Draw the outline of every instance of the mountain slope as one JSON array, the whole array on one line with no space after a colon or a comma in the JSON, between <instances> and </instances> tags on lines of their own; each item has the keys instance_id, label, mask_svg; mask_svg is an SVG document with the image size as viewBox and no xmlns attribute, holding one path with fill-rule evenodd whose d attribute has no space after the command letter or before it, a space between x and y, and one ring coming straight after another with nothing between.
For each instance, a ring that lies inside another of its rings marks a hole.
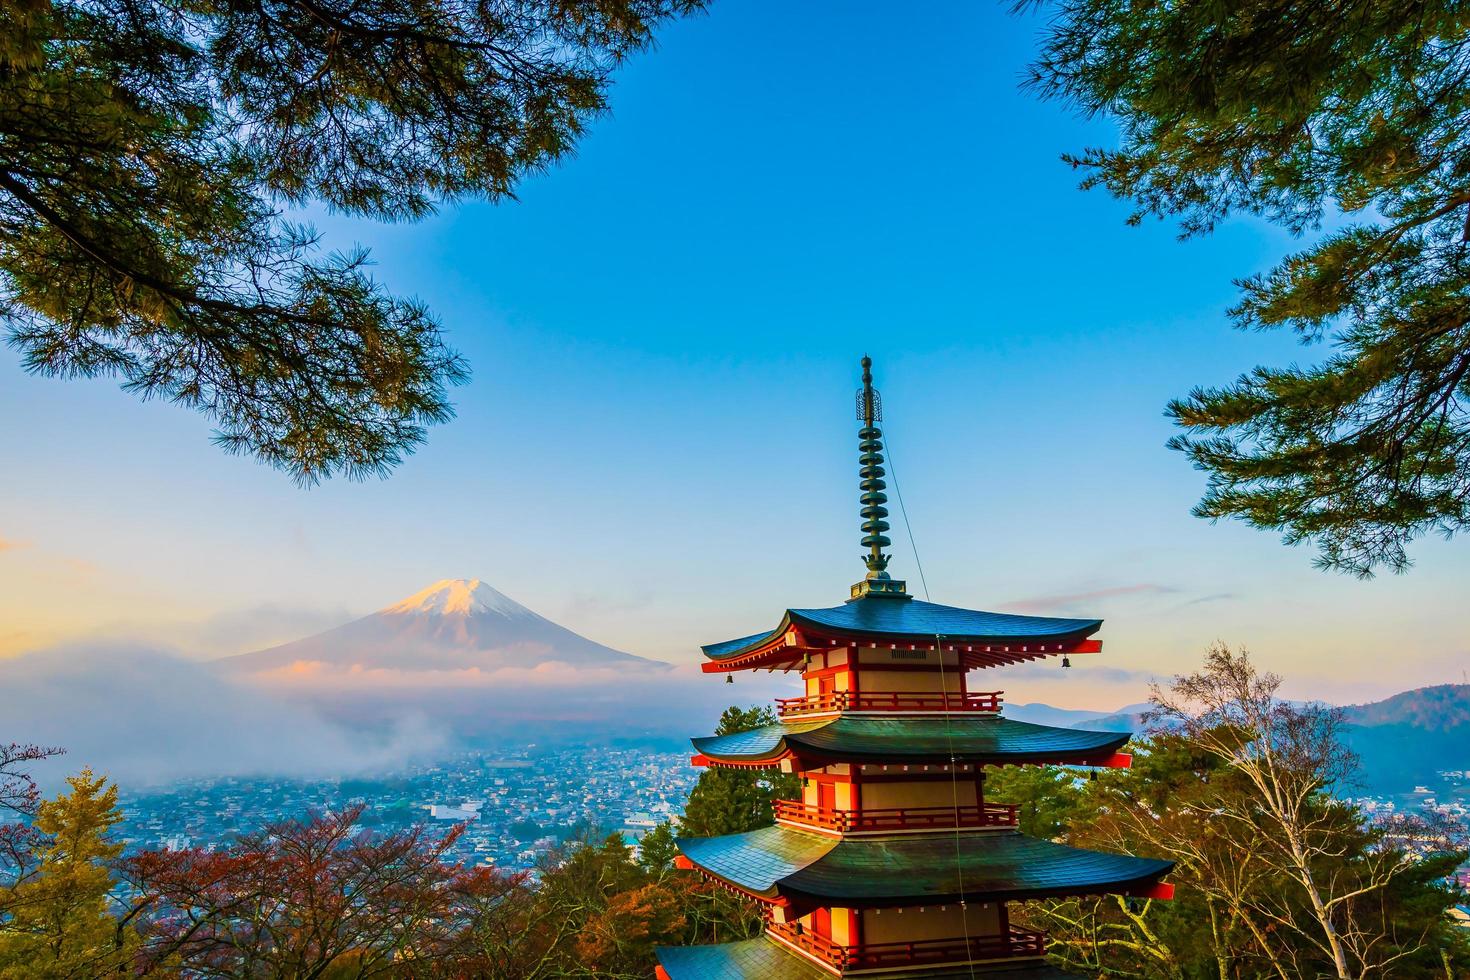
<instances>
[{"instance_id":1,"label":"mountain slope","mask_svg":"<svg viewBox=\"0 0 1470 980\"><path fill-rule=\"evenodd\" d=\"M1434 686L1402 692L1381 701L1344 707L1344 742L1362 761L1356 784L1363 789L1383 793L1406 793L1416 785L1436 785L1438 771L1470 769L1470 684ZM1042 704L1027 704L1014 713L1008 705L1007 714L1022 720L1082 729L1138 732L1142 727L1141 714L1149 704L1128 705L1111 714L1058 709Z\"/></svg>"},{"instance_id":2,"label":"mountain slope","mask_svg":"<svg viewBox=\"0 0 1470 980\"><path fill-rule=\"evenodd\" d=\"M1049 726L1086 728L1089 721L1107 716L1109 712L1092 710L1059 708L1039 702L1027 703L1007 703L1003 706L1005 716L1013 720Z\"/></svg>"},{"instance_id":3,"label":"mountain slope","mask_svg":"<svg viewBox=\"0 0 1470 980\"><path fill-rule=\"evenodd\" d=\"M503 668L533 668L551 661L579 667L608 666L661 666L658 662L621 652L590 640L531 611L478 579L442 580L412 596L372 614L326 632L264 650L226 658L218 663L227 670L249 673L278 670L305 662L348 668L411 670L493 670Z\"/></svg>"},{"instance_id":4,"label":"mountain slope","mask_svg":"<svg viewBox=\"0 0 1470 980\"><path fill-rule=\"evenodd\" d=\"M1433 785L1436 771L1470 769L1470 684L1432 686L1403 692L1382 701L1345 707L1346 742L1361 760L1360 782L1367 788L1390 792L1406 792L1418 784Z\"/></svg>"},{"instance_id":5,"label":"mountain slope","mask_svg":"<svg viewBox=\"0 0 1470 980\"><path fill-rule=\"evenodd\" d=\"M1149 702L1142 702L1125 706L1112 713L1093 718L1083 722L1072 723L1066 727L1089 730L1137 733L1144 728L1143 715L1153 707Z\"/></svg>"},{"instance_id":6,"label":"mountain slope","mask_svg":"<svg viewBox=\"0 0 1470 980\"><path fill-rule=\"evenodd\" d=\"M1400 726L1425 730L1438 731L1470 727L1470 684L1445 684L1406 691L1381 701L1348 706L1344 709L1348 722L1360 726Z\"/></svg>"}]
</instances>

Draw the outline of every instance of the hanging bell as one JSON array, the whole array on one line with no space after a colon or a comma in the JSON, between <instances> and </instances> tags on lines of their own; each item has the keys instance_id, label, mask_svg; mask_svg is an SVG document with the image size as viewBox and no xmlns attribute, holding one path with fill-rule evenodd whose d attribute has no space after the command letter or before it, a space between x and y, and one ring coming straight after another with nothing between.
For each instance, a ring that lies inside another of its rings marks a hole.
<instances>
[{"instance_id":1,"label":"hanging bell","mask_svg":"<svg viewBox=\"0 0 1470 980\"><path fill-rule=\"evenodd\" d=\"M733 674L727 674L725 682L728 684L733 684L734 682Z\"/></svg>"},{"instance_id":2,"label":"hanging bell","mask_svg":"<svg viewBox=\"0 0 1470 980\"><path fill-rule=\"evenodd\" d=\"M1064 655L1061 666L1064 668L1070 668L1071 664L1068 656Z\"/></svg>"}]
</instances>

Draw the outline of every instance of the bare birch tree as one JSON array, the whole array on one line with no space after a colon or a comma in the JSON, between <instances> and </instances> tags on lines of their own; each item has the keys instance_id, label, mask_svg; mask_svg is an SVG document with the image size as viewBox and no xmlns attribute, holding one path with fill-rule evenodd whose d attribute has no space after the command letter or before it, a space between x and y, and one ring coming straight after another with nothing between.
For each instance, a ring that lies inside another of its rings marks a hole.
<instances>
[{"instance_id":1,"label":"bare birch tree","mask_svg":"<svg viewBox=\"0 0 1470 980\"><path fill-rule=\"evenodd\" d=\"M1168 688L1154 687L1150 720L1155 727L1173 731L1193 749L1222 762L1248 792L1217 793L1207 814L1213 833L1235 841L1234 851L1259 868L1271 886L1217 892L1249 925L1263 922L1274 935L1294 935L1322 955L1340 980L1389 975L1394 962L1420 951L1425 937L1386 936L1373 908L1397 877L1414 867L1413 852L1397 846L1374 846L1358 812L1333 797L1354 775L1358 760L1344 745L1342 709L1318 703L1291 703L1279 697L1280 676L1257 671L1247 652L1218 644L1208 651L1201 670L1176 677ZM1284 978L1302 965L1273 962L1274 971ZM1263 949L1271 955L1273 943L1263 939Z\"/></svg>"},{"instance_id":2,"label":"bare birch tree","mask_svg":"<svg viewBox=\"0 0 1470 980\"><path fill-rule=\"evenodd\" d=\"M1455 896L1442 880L1464 857L1463 832L1418 818L1376 825L1342 796L1354 777L1356 760L1344 745L1342 713L1331 706L1287 702L1279 696L1280 678L1257 671L1245 652L1217 646L1208 651L1202 668L1154 691L1148 731L1137 745L1134 769L1074 782L1081 795L1054 823L1063 839L1075 845L1173 859L1176 900L1163 903L1114 898L1042 903L1027 908L1024 916L1053 935L1052 954L1061 964L1099 976L1172 980L1179 977L1270 977L1281 980L1318 976L1364 979L1464 976L1470 947L1445 924L1444 912ZM994 794L1006 799L1004 778Z\"/></svg>"}]
</instances>

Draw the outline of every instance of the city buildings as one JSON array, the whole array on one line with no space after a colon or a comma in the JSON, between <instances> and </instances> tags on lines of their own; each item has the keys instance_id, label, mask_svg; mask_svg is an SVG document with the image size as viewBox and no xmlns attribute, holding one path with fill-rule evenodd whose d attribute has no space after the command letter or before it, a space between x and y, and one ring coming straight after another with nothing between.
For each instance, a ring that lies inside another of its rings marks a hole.
<instances>
[{"instance_id":1,"label":"city buildings","mask_svg":"<svg viewBox=\"0 0 1470 980\"><path fill-rule=\"evenodd\" d=\"M624 749L587 745L559 747L529 746L469 752L429 765L415 766L365 779L296 780L267 778L227 778L186 782L164 790L126 794L121 801L125 819L117 832L131 850L196 847L225 848L240 834L258 831L279 820L306 817L309 813L362 806L360 824L367 830L388 832L426 823L431 833L446 833L461 822L467 827L449 857L474 864L493 865L509 871L532 870L560 844L579 837L622 832L631 844L650 826L678 817L696 778L686 754L652 747Z\"/></svg>"}]
</instances>

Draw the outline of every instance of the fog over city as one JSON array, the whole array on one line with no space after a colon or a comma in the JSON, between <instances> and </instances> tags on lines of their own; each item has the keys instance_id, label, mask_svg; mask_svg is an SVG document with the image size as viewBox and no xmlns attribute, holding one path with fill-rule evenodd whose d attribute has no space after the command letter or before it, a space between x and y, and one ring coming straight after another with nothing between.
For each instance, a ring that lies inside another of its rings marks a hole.
<instances>
[{"instance_id":1,"label":"fog over city","mask_svg":"<svg viewBox=\"0 0 1470 980\"><path fill-rule=\"evenodd\" d=\"M550 622L477 580L446 580L370 616L257 653L204 662L181 651L133 643L79 643L0 660L0 684L13 698L8 718L35 741L65 747L68 755L40 769L51 782L85 764L127 785L143 786L205 776L343 777L427 762L467 746L497 746L534 739L563 742L646 735L676 743L680 735L704 723L732 698L763 700L782 685L765 678L730 689L689 666L677 667L612 650Z\"/></svg>"}]
</instances>

